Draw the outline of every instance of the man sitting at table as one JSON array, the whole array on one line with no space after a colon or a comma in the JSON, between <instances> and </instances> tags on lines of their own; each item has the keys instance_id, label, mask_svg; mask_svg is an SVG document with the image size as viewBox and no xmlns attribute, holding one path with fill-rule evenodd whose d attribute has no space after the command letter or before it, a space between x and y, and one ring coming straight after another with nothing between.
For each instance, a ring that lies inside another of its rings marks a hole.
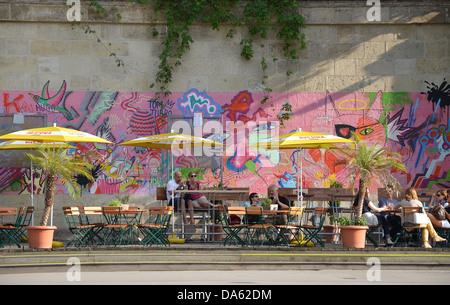
<instances>
[{"instance_id":1,"label":"man sitting at table","mask_svg":"<svg viewBox=\"0 0 450 305\"><path fill-rule=\"evenodd\" d=\"M269 186L268 191L268 197L273 200L273 204L278 204L278 209L289 208L290 206L290 201L285 197L279 195L278 192L278 186L274 184L273 184Z\"/></svg>"},{"instance_id":2,"label":"man sitting at table","mask_svg":"<svg viewBox=\"0 0 450 305\"><path fill-rule=\"evenodd\" d=\"M192 202L185 198L184 203L181 197L181 193L177 193L173 194L174 196L174 200L175 206L172 202L172 194L174 190L182 190L187 188L186 183L182 179L182 175L181 171L176 171L174 174L174 180L170 180L167 185L166 190L168 205L170 206L174 206L174 210L177 211L179 207L181 207L183 215L184 224L189 224L186 215L186 207L187 205L190 215L191 222L190 224L195 226L195 222L192 207ZM190 209L189 207L190 204Z\"/></svg>"},{"instance_id":3,"label":"man sitting at table","mask_svg":"<svg viewBox=\"0 0 450 305\"><path fill-rule=\"evenodd\" d=\"M269 186L268 191L268 196L272 201L273 204L277 204L278 206L278 210L291 208L290 207L290 202L286 197L278 195L278 186L274 184L273 184ZM286 224L287 220L287 219L286 215L277 215L275 220L275 224L281 225Z\"/></svg>"}]
</instances>

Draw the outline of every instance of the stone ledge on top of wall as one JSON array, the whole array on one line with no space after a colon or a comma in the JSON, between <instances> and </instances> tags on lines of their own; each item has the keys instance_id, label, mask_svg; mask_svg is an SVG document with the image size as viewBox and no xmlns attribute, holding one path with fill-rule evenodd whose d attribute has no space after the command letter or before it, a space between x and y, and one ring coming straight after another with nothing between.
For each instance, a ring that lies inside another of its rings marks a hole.
<instances>
[{"instance_id":1,"label":"stone ledge on top of wall","mask_svg":"<svg viewBox=\"0 0 450 305\"><path fill-rule=\"evenodd\" d=\"M346 0L340 1L308 0L301 2L301 10L307 24L361 24L388 23L395 24L422 23L450 23L449 13L450 1L446 0L433 0L424 2L420 0L380 0L380 21L369 21L366 14L372 6L366 4L367 0ZM68 22L66 15L70 7L65 0L0 0L0 21L47 22ZM151 7L140 7L136 4L124 0L116 1L100 1L105 8L112 7L117 7L122 17L121 24L151 23L153 15ZM81 20L93 23L118 23L116 17L112 14L105 16L98 16L92 7L88 5L87 1L81 1Z\"/></svg>"}]
</instances>

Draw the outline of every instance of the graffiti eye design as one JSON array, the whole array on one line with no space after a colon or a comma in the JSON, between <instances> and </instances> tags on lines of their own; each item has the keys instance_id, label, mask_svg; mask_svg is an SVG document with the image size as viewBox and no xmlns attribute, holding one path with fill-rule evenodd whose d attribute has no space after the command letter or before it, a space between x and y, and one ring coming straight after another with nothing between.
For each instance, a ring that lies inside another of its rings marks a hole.
<instances>
[{"instance_id":1,"label":"graffiti eye design","mask_svg":"<svg viewBox=\"0 0 450 305\"><path fill-rule=\"evenodd\" d=\"M374 130L375 129L369 128L365 128L359 133L362 135L367 135L371 134Z\"/></svg>"},{"instance_id":2,"label":"graffiti eye design","mask_svg":"<svg viewBox=\"0 0 450 305\"><path fill-rule=\"evenodd\" d=\"M253 131L259 132L263 132L275 129L278 125L274 122L266 122L268 123L259 124L254 127L253 126Z\"/></svg>"},{"instance_id":3,"label":"graffiti eye design","mask_svg":"<svg viewBox=\"0 0 450 305\"><path fill-rule=\"evenodd\" d=\"M356 131L356 128L350 125L344 124L336 124L335 126L336 134L337 136L349 139L351 138L351 133Z\"/></svg>"}]
</instances>

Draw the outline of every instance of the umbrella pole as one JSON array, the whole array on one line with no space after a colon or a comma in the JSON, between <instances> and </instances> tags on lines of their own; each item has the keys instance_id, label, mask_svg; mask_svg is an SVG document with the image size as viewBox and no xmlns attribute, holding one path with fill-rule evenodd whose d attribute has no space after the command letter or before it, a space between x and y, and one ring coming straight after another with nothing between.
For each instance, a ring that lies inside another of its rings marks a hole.
<instances>
[{"instance_id":1,"label":"umbrella pole","mask_svg":"<svg viewBox=\"0 0 450 305\"><path fill-rule=\"evenodd\" d=\"M33 168L33 162L31 161L30 160L31 164L31 168L30 166L31 174L31 204L34 208L34 185ZM32 213L31 221L31 225L34 226L34 213Z\"/></svg>"},{"instance_id":2,"label":"umbrella pole","mask_svg":"<svg viewBox=\"0 0 450 305\"><path fill-rule=\"evenodd\" d=\"M300 146L300 151L302 155L301 154L300 165L300 196L301 207L303 207L303 187L302 170L303 172L302 166L303 156L303 152L301 148Z\"/></svg>"},{"instance_id":3,"label":"umbrella pole","mask_svg":"<svg viewBox=\"0 0 450 305\"><path fill-rule=\"evenodd\" d=\"M174 191L171 192L172 206L174 207L174 211L172 219L172 238L176 237L175 236L174 227L175 209L174 192ZM171 144L171 151L170 149L171 157L171 173L172 181L174 180L173 171L173 141Z\"/></svg>"}]
</instances>

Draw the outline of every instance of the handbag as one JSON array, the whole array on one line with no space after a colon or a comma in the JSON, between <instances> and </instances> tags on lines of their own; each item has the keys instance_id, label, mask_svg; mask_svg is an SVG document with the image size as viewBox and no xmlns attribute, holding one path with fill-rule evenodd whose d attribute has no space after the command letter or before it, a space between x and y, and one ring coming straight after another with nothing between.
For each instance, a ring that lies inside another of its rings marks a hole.
<instances>
[{"instance_id":1,"label":"handbag","mask_svg":"<svg viewBox=\"0 0 450 305\"><path fill-rule=\"evenodd\" d=\"M428 216L424 213L414 213L413 216L413 223L420 225L423 224L428 224Z\"/></svg>"},{"instance_id":2,"label":"handbag","mask_svg":"<svg viewBox=\"0 0 450 305\"><path fill-rule=\"evenodd\" d=\"M446 219L446 215L444 209L443 209L438 206L431 208L430 213L438 220L444 220Z\"/></svg>"}]
</instances>

